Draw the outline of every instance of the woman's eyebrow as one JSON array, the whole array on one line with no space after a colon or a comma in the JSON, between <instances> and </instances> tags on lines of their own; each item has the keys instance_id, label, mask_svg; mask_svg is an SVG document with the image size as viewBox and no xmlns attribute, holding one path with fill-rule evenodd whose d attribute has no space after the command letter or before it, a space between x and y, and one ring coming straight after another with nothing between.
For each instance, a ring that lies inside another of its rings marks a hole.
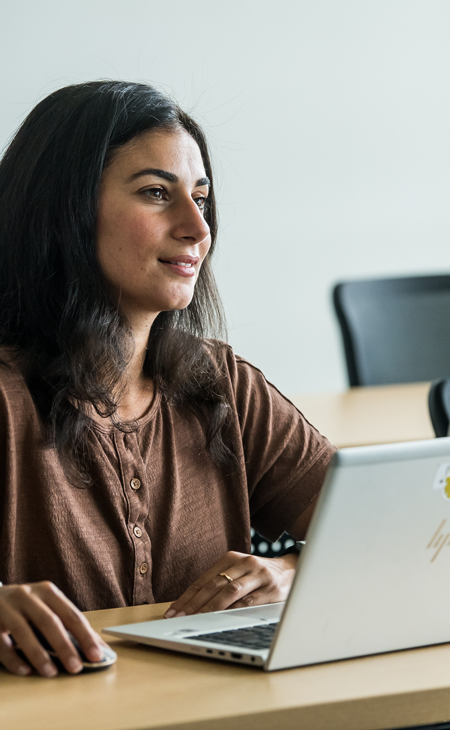
<instances>
[{"instance_id":1,"label":"woman's eyebrow","mask_svg":"<svg viewBox=\"0 0 450 730\"><path fill-rule=\"evenodd\" d=\"M139 171L130 176L127 182L131 182L139 177L148 175L152 175L168 181L175 183L179 181L178 176L173 173L169 172L165 170L152 168L146 168ZM200 186L211 185L210 181L208 177L203 177L196 181L195 185L196 187Z\"/></svg>"}]
</instances>

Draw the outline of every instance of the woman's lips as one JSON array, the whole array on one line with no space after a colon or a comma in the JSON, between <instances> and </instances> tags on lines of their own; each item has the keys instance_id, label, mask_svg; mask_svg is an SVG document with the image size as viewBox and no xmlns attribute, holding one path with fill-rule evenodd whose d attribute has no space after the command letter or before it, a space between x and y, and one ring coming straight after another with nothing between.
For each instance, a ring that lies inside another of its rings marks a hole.
<instances>
[{"instance_id":1,"label":"woman's lips","mask_svg":"<svg viewBox=\"0 0 450 730\"><path fill-rule=\"evenodd\" d=\"M195 264L199 262L199 257L185 256L187 255L180 255L175 258L166 260L159 259L160 263L161 263L169 268L175 273L184 277L191 277L195 275Z\"/></svg>"}]
</instances>

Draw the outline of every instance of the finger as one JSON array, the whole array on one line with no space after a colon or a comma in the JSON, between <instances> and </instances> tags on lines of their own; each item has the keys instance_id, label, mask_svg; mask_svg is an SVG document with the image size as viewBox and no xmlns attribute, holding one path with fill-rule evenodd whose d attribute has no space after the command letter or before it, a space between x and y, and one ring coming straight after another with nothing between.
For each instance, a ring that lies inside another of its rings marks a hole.
<instances>
[{"instance_id":1,"label":"finger","mask_svg":"<svg viewBox=\"0 0 450 730\"><path fill-rule=\"evenodd\" d=\"M69 673L79 673L83 667L80 657L64 626L65 622L68 629L75 628L74 636L77 632L83 635L78 626L84 627L84 633L90 636L86 647L80 640L80 645L93 661L101 659L102 653L97 636L90 627L87 621L69 600L51 582L43 582L29 586L16 586L10 596L9 604L16 609L15 616L22 616L33 624L44 636ZM49 656L28 625L27 621L14 624L14 616L6 625L31 663L44 676L54 676L57 671ZM95 645L95 651L91 648Z\"/></svg>"},{"instance_id":2,"label":"finger","mask_svg":"<svg viewBox=\"0 0 450 730\"><path fill-rule=\"evenodd\" d=\"M164 614L164 618L171 618L180 613L184 611L184 606L190 602L201 589L204 586L197 581L196 580L180 597L180 598L173 602Z\"/></svg>"},{"instance_id":3,"label":"finger","mask_svg":"<svg viewBox=\"0 0 450 730\"><path fill-rule=\"evenodd\" d=\"M206 586L215 580L220 573L226 572L231 575L230 571L241 563L245 563L247 558L251 556L233 551L230 551L197 579L170 607L164 615L166 619L182 613L184 616L185 606L190 605L195 596ZM243 568L238 568L231 577L237 578L243 573L248 572L248 567Z\"/></svg>"},{"instance_id":4,"label":"finger","mask_svg":"<svg viewBox=\"0 0 450 730\"><path fill-rule=\"evenodd\" d=\"M27 676L32 672L31 667L19 657L14 648L11 638L7 633L4 632L0 634L0 663L11 673L20 676Z\"/></svg>"},{"instance_id":5,"label":"finger","mask_svg":"<svg viewBox=\"0 0 450 730\"><path fill-rule=\"evenodd\" d=\"M234 602L240 594L240 584L236 578L230 583L224 576L214 575L207 583L201 586L194 592L190 596L183 604L180 610L177 611L177 617L184 614L189 615L197 613L203 608L209 605L212 600L223 592L228 592L223 596L228 595Z\"/></svg>"},{"instance_id":6,"label":"finger","mask_svg":"<svg viewBox=\"0 0 450 730\"><path fill-rule=\"evenodd\" d=\"M37 671L41 676L49 678L56 676L58 672L48 653L40 643L31 627L26 619L16 611L8 608L4 612L5 621L9 625L11 635L17 646L21 650L30 663Z\"/></svg>"},{"instance_id":7,"label":"finger","mask_svg":"<svg viewBox=\"0 0 450 730\"><path fill-rule=\"evenodd\" d=\"M261 586L261 577L257 574L249 573L236 578L229 582L222 576L217 576L209 583L192 599L190 603L185 605L184 610L187 615L197 613L201 613L224 610L228 608L245 595L252 592ZM232 572L230 569L230 577L232 577Z\"/></svg>"},{"instance_id":8,"label":"finger","mask_svg":"<svg viewBox=\"0 0 450 730\"><path fill-rule=\"evenodd\" d=\"M40 584L39 591L41 599L51 611L53 615L49 621L47 613L45 620L45 627L36 623L35 619L29 617L43 633L54 649L68 671L77 672L81 670L82 666L79 655L67 634L69 630L79 643L81 649L90 661L100 661L103 655L102 648L102 639L92 628L86 618L66 596L52 583L45 582Z\"/></svg>"},{"instance_id":9,"label":"finger","mask_svg":"<svg viewBox=\"0 0 450 730\"><path fill-rule=\"evenodd\" d=\"M270 566L268 570L268 560L264 559L264 565L261 574L261 588L245 595L235 602L230 608L240 608L283 601L287 600L294 574L297 557L288 555L287 558L294 557L294 562L284 559L270 559Z\"/></svg>"},{"instance_id":10,"label":"finger","mask_svg":"<svg viewBox=\"0 0 450 730\"><path fill-rule=\"evenodd\" d=\"M203 613L224 610L235 602L250 589L249 584L249 580L253 584L251 576L241 576L238 578L233 578L231 582L227 580L224 576L217 576L205 586L185 609L187 613Z\"/></svg>"},{"instance_id":11,"label":"finger","mask_svg":"<svg viewBox=\"0 0 450 730\"><path fill-rule=\"evenodd\" d=\"M212 573L209 572L203 575L189 587L181 597L171 604L170 608L165 613L166 618L176 617L194 613L206 602L226 586L229 582L223 575ZM210 574L209 580L208 573Z\"/></svg>"},{"instance_id":12,"label":"finger","mask_svg":"<svg viewBox=\"0 0 450 730\"><path fill-rule=\"evenodd\" d=\"M267 595L267 585L264 573L250 573L250 572L229 583L219 592L207 601L197 612L202 613L212 611L218 611L236 607L242 602L242 606L252 605L255 601L253 597L258 595L262 596ZM260 603L268 603L269 599L264 600L260 598ZM247 596L249 600L246 602Z\"/></svg>"},{"instance_id":13,"label":"finger","mask_svg":"<svg viewBox=\"0 0 450 730\"><path fill-rule=\"evenodd\" d=\"M243 596L236 601L233 605L228 607L233 609L237 608L244 608L253 606L262 605L273 602L271 599L271 592L268 592L266 588L262 590L256 590Z\"/></svg>"}]
</instances>

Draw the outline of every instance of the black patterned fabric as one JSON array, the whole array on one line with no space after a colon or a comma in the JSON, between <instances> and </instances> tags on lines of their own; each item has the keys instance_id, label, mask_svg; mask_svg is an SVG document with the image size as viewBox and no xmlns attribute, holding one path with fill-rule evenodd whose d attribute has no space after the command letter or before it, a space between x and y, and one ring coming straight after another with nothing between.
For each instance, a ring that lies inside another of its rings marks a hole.
<instances>
[{"instance_id":1,"label":"black patterned fabric","mask_svg":"<svg viewBox=\"0 0 450 730\"><path fill-rule=\"evenodd\" d=\"M251 532L251 548L252 554L262 557L279 557L288 548L294 545L295 543L294 539L286 533L283 534L278 541L272 543L252 529Z\"/></svg>"}]
</instances>

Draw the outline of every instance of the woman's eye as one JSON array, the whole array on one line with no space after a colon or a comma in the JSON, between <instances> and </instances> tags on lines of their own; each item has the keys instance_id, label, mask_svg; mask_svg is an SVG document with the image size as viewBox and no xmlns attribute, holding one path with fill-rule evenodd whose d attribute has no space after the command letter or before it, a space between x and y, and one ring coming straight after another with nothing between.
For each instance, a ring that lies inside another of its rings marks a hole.
<instances>
[{"instance_id":1,"label":"woman's eye","mask_svg":"<svg viewBox=\"0 0 450 730\"><path fill-rule=\"evenodd\" d=\"M197 205L200 209L200 210L204 210L206 206L207 198L204 196L200 196L202 197L195 198L194 200Z\"/></svg>"},{"instance_id":2,"label":"woman's eye","mask_svg":"<svg viewBox=\"0 0 450 730\"><path fill-rule=\"evenodd\" d=\"M152 188L142 191L145 197L154 198L152 199L159 200L163 200L165 192L163 188Z\"/></svg>"}]
</instances>

